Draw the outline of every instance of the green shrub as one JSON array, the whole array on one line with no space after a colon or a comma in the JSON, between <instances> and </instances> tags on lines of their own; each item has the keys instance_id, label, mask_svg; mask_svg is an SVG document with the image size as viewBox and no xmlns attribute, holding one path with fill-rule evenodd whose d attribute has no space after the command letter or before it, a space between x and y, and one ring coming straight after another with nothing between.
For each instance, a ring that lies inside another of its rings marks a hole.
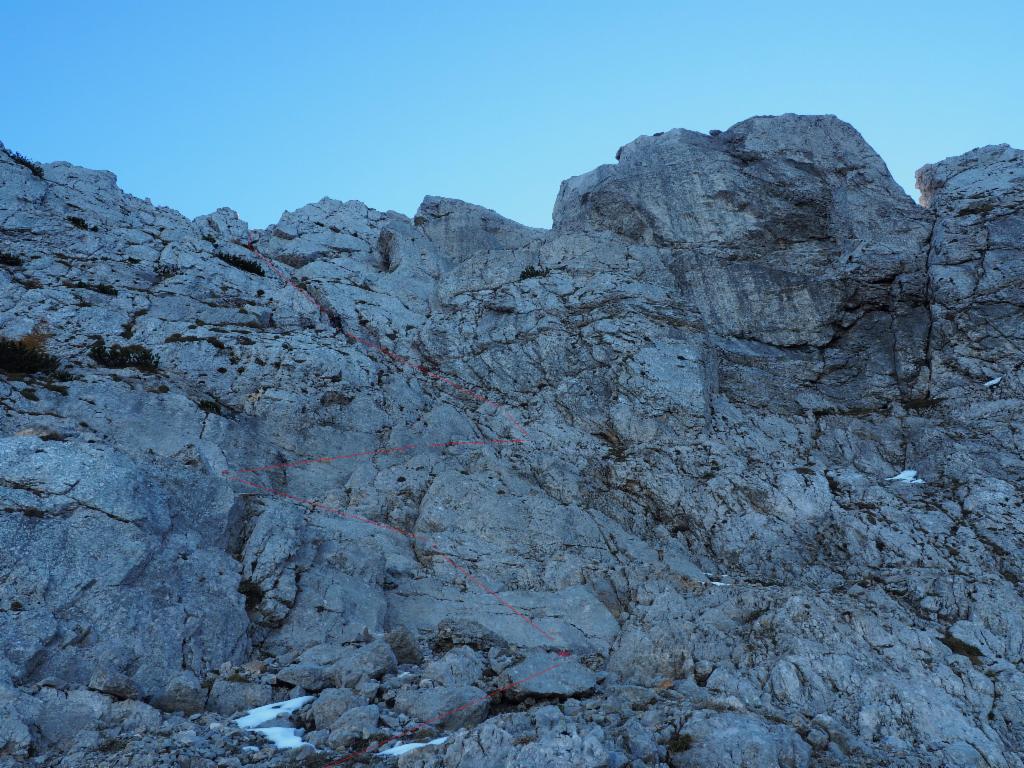
<instances>
[{"instance_id":1,"label":"green shrub","mask_svg":"<svg viewBox=\"0 0 1024 768\"><path fill-rule=\"evenodd\" d=\"M222 261L238 269L260 276L266 275L263 269L257 262L245 258L221 252L215 252L214 255Z\"/></svg>"},{"instance_id":2,"label":"green shrub","mask_svg":"<svg viewBox=\"0 0 1024 768\"><path fill-rule=\"evenodd\" d=\"M56 373L59 367L59 360L44 351L42 340L37 340L35 333L28 336L19 340L0 338L0 369L7 373L16 374L47 373Z\"/></svg>"},{"instance_id":3,"label":"green shrub","mask_svg":"<svg viewBox=\"0 0 1024 768\"><path fill-rule=\"evenodd\" d=\"M13 161L27 168L38 178L43 178L44 174L43 169L41 165L29 159L17 152L9 151L10 156Z\"/></svg>"},{"instance_id":4,"label":"green shrub","mask_svg":"<svg viewBox=\"0 0 1024 768\"><path fill-rule=\"evenodd\" d=\"M89 226L87 222L82 218L77 216L68 216L67 221L77 228L84 230L88 230Z\"/></svg>"},{"instance_id":5,"label":"green shrub","mask_svg":"<svg viewBox=\"0 0 1024 768\"><path fill-rule=\"evenodd\" d=\"M90 357L102 366L110 368L124 368L133 367L141 371L150 372L156 371L159 366L159 358L146 348L139 344L125 346L114 344L108 348L103 339L97 339L90 348L89 353Z\"/></svg>"},{"instance_id":6,"label":"green shrub","mask_svg":"<svg viewBox=\"0 0 1024 768\"><path fill-rule=\"evenodd\" d=\"M693 742L693 738L689 733L677 732L668 740L667 748L670 753L680 753L689 750L692 746Z\"/></svg>"},{"instance_id":7,"label":"green shrub","mask_svg":"<svg viewBox=\"0 0 1024 768\"><path fill-rule=\"evenodd\" d=\"M529 265L520 273L520 279L523 280L536 277L544 277L550 274L550 270L546 268L539 268Z\"/></svg>"},{"instance_id":8,"label":"green shrub","mask_svg":"<svg viewBox=\"0 0 1024 768\"><path fill-rule=\"evenodd\" d=\"M161 280L173 277L180 273L179 269L171 265L163 264L156 265L155 272L156 276Z\"/></svg>"},{"instance_id":9,"label":"green shrub","mask_svg":"<svg viewBox=\"0 0 1024 768\"><path fill-rule=\"evenodd\" d=\"M108 284L90 284L80 281L78 281L69 285L71 287L84 289L110 296L114 296L118 295L117 289Z\"/></svg>"}]
</instances>

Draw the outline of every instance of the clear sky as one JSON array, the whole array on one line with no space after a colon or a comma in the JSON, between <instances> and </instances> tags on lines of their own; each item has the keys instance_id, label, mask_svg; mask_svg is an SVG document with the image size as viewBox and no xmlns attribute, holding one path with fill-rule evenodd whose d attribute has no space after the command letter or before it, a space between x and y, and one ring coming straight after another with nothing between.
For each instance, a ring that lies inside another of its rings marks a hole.
<instances>
[{"instance_id":1,"label":"clear sky","mask_svg":"<svg viewBox=\"0 0 1024 768\"><path fill-rule=\"evenodd\" d=\"M1024 148L1024 1L718 2L565 1L274 2L69 2L4 2L0 16L0 141L32 158L113 170L126 190L194 216L227 204L254 226L266 226L286 210L328 196L412 214L425 194L446 195L481 204L528 224L547 227L560 180L612 160L618 147L639 135L680 126L701 131L725 128L753 114L834 113L857 127L909 191L916 167L984 144L1006 142Z\"/></svg>"}]
</instances>

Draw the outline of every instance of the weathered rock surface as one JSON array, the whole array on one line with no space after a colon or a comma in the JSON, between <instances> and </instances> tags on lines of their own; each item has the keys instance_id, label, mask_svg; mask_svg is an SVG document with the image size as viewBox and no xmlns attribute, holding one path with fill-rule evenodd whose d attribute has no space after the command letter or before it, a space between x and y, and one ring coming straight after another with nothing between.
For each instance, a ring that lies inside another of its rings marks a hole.
<instances>
[{"instance_id":1,"label":"weathered rock surface","mask_svg":"<svg viewBox=\"0 0 1024 768\"><path fill-rule=\"evenodd\" d=\"M55 162L34 167L0 147L0 336L9 341L0 354L0 766L309 766L344 758L427 768L590 766L1024 766L1024 434L1024 151L988 146L920 169L921 206L909 200L855 129L833 117L752 117L711 136L678 129L632 141L612 163L562 183L551 231L528 228L465 202L428 196L414 218L327 199L289 213L267 230L252 230L229 208L192 220L121 192L113 175ZM308 695L314 700L265 726L302 729L305 746L282 751L234 720L247 709ZM397 757L370 757L388 745L448 738ZM39 365L43 348L60 366Z\"/></svg>"}]
</instances>

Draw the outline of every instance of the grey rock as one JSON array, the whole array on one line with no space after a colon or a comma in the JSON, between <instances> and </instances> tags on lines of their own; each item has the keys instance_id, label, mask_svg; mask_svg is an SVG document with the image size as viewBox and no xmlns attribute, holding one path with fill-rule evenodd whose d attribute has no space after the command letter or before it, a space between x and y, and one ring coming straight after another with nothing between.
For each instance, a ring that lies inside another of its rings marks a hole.
<instances>
[{"instance_id":1,"label":"grey rock","mask_svg":"<svg viewBox=\"0 0 1024 768\"><path fill-rule=\"evenodd\" d=\"M453 730L474 725L484 719L489 707L489 699L484 691L474 686L438 686L427 688L407 688L399 692L395 700L395 708L408 715L414 722L447 730Z\"/></svg>"},{"instance_id":2,"label":"grey rock","mask_svg":"<svg viewBox=\"0 0 1024 768\"><path fill-rule=\"evenodd\" d=\"M206 706L209 710L224 715L230 715L242 712L271 703L273 696L273 690L270 685L257 683L218 679L213 683Z\"/></svg>"},{"instance_id":3,"label":"grey rock","mask_svg":"<svg viewBox=\"0 0 1024 768\"><path fill-rule=\"evenodd\" d=\"M438 247L440 251L453 261L459 263L473 256L490 251L515 250L543 237L545 230L526 227L503 217L491 210L454 199L431 196L426 196L418 209L414 221Z\"/></svg>"},{"instance_id":4,"label":"grey rock","mask_svg":"<svg viewBox=\"0 0 1024 768\"><path fill-rule=\"evenodd\" d=\"M593 672L581 664L575 659L547 653L532 653L523 661L504 672L510 683L518 683L509 692L510 697L519 698L530 696L559 696L564 697L585 695L591 692L596 684L596 678Z\"/></svg>"},{"instance_id":5,"label":"grey rock","mask_svg":"<svg viewBox=\"0 0 1024 768\"><path fill-rule=\"evenodd\" d=\"M683 732L690 737L689 747L673 754L670 763L674 768L723 768L727 766L744 765L754 768L804 768L810 764L811 748L797 736L783 728L765 724L750 716L727 713L695 716Z\"/></svg>"},{"instance_id":6,"label":"grey rock","mask_svg":"<svg viewBox=\"0 0 1024 768\"><path fill-rule=\"evenodd\" d=\"M424 670L423 676L443 686L462 685L474 685L479 681L484 669L484 662L479 653L465 646L460 646L450 650L443 656L427 665Z\"/></svg>"},{"instance_id":7,"label":"grey rock","mask_svg":"<svg viewBox=\"0 0 1024 768\"><path fill-rule=\"evenodd\" d=\"M681 130L636 139L611 163L562 184L550 231L524 227L482 207L427 197L414 218L324 198L256 231L226 207L193 220L120 191L113 173L48 162L37 175L0 147L0 335L46 346L64 372L0 375L0 638L0 759L39 765L283 765L288 759L216 713L313 691L318 698L291 716L324 749L402 733L412 720L441 720L449 741L401 757L408 766L835 765L1024 766L1022 459L1018 450L1024 361L1024 152L1003 145L983 147L920 170L921 206L906 197L861 135L834 116L755 117L710 136ZM89 353L94 338L151 349L158 368L120 368ZM507 692L495 690L546 660L570 661ZM904 469L918 472L920 485L888 481Z\"/></svg>"},{"instance_id":8,"label":"grey rock","mask_svg":"<svg viewBox=\"0 0 1024 768\"><path fill-rule=\"evenodd\" d=\"M334 681L336 686L354 687L362 681L378 679L385 674L397 670L397 663L394 653L389 645L384 640L377 640L359 648L336 663L330 670L330 674Z\"/></svg>"},{"instance_id":9,"label":"grey rock","mask_svg":"<svg viewBox=\"0 0 1024 768\"><path fill-rule=\"evenodd\" d=\"M208 694L194 674L189 672L182 672L170 680L164 690L154 698L153 703L156 707L166 712L181 712L187 714L202 711L206 704Z\"/></svg>"},{"instance_id":10,"label":"grey rock","mask_svg":"<svg viewBox=\"0 0 1024 768\"><path fill-rule=\"evenodd\" d=\"M379 707L371 704L350 709L341 714L331 725L328 743L332 748L341 750L349 747L356 741L366 739L377 732L380 715Z\"/></svg>"},{"instance_id":11,"label":"grey rock","mask_svg":"<svg viewBox=\"0 0 1024 768\"><path fill-rule=\"evenodd\" d=\"M366 700L359 697L349 689L343 688L333 688L322 691L309 706L309 714L312 719L314 728L321 730L326 729L347 711L367 704Z\"/></svg>"},{"instance_id":12,"label":"grey rock","mask_svg":"<svg viewBox=\"0 0 1024 768\"><path fill-rule=\"evenodd\" d=\"M115 697L125 699L138 698L140 692L128 676L114 670L98 668L90 678L88 687L93 690L108 694Z\"/></svg>"},{"instance_id":13,"label":"grey rock","mask_svg":"<svg viewBox=\"0 0 1024 768\"><path fill-rule=\"evenodd\" d=\"M309 691L318 691L331 686L335 676L330 667L309 663L296 663L288 666L280 670L276 675L278 681L303 688Z\"/></svg>"},{"instance_id":14,"label":"grey rock","mask_svg":"<svg viewBox=\"0 0 1024 768\"><path fill-rule=\"evenodd\" d=\"M406 627L400 627L387 633L385 639L391 647L399 664L418 664L422 662L423 655L412 633Z\"/></svg>"}]
</instances>

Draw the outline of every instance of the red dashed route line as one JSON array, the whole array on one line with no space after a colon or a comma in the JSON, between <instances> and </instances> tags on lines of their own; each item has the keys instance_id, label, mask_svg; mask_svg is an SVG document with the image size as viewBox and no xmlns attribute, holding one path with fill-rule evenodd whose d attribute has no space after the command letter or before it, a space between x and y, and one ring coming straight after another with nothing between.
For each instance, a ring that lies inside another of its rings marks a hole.
<instances>
[{"instance_id":1,"label":"red dashed route line","mask_svg":"<svg viewBox=\"0 0 1024 768\"><path fill-rule=\"evenodd\" d=\"M403 367L413 370L483 404L494 407L521 437L473 440L460 440L415 444L335 456L302 459L257 467L223 471L223 475L233 481L306 507L367 524L416 542L438 555L467 581L471 582L552 644L557 644L557 638L545 630L433 543L418 534L300 497L246 479L240 475L280 470L292 467L402 453L418 447L436 449L452 447L524 443L528 433L524 426L507 412L506 407L460 384L451 378L437 373L376 343L340 328L346 337L384 356ZM549 672L565 663L571 654L564 649L557 652L561 660L544 669L491 691L480 697L416 725L376 746L378 750L388 744L426 729L452 715ZM303 296L333 326L333 316L312 294L293 280L276 263L259 252L250 236L246 247L277 275L280 280ZM369 750L365 749L328 764L324 768L340 765L367 754Z\"/></svg>"}]
</instances>

